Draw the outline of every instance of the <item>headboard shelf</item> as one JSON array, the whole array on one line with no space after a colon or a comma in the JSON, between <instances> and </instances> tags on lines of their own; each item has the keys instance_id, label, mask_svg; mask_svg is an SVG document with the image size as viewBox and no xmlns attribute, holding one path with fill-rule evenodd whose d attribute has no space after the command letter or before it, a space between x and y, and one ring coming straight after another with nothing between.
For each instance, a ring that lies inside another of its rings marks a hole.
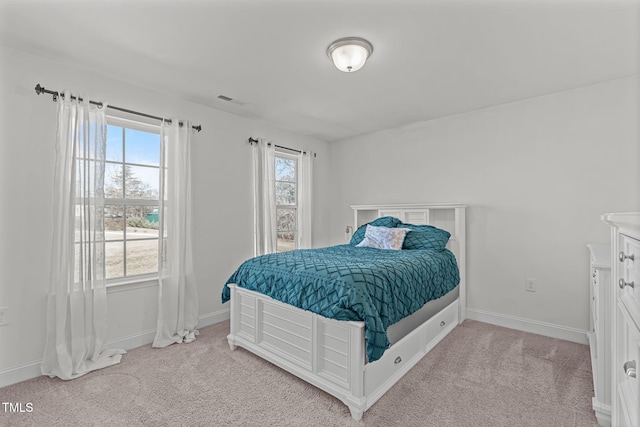
<instances>
[{"instance_id":1,"label":"headboard shelf","mask_svg":"<svg viewBox=\"0 0 640 427\"><path fill-rule=\"evenodd\" d=\"M464 213L467 206L463 204L388 204L384 205L351 205L354 212L354 225L355 229L362 225L372 221L378 217L387 216L392 216L397 218L406 223L415 224L428 224L450 231L452 240L459 240L459 236L464 236L465 229L459 227L464 227Z\"/></svg>"}]
</instances>

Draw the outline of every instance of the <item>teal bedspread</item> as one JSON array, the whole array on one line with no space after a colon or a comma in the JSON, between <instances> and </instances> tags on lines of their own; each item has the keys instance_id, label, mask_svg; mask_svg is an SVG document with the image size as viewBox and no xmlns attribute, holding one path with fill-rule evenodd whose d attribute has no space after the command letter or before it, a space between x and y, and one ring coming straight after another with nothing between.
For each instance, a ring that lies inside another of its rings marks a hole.
<instances>
[{"instance_id":1,"label":"teal bedspread","mask_svg":"<svg viewBox=\"0 0 640 427\"><path fill-rule=\"evenodd\" d=\"M234 283L243 288L259 292L283 302L333 319L364 321L367 342L366 351L370 362L378 360L389 346L386 330L392 324L418 310L428 301L439 298L456 287L459 282L459 273L455 257L449 250L385 250L370 248L360 248L350 245L340 245L319 249L297 250L260 256L247 260L232 274L227 283ZM230 290L225 283L222 292L222 303L230 300Z\"/></svg>"}]
</instances>

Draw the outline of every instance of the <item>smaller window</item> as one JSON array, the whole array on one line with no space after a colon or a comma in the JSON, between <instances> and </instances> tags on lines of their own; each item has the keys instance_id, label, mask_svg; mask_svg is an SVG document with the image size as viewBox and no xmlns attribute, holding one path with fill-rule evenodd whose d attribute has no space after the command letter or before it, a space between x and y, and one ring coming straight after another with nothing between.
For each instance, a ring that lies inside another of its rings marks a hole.
<instances>
[{"instance_id":1,"label":"smaller window","mask_svg":"<svg viewBox=\"0 0 640 427\"><path fill-rule=\"evenodd\" d=\"M276 213L277 229L277 252L282 252L296 249L297 245L298 221L298 205L297 158L285 153L277 152L275 159Z\"/></svg>"}]
</instances>

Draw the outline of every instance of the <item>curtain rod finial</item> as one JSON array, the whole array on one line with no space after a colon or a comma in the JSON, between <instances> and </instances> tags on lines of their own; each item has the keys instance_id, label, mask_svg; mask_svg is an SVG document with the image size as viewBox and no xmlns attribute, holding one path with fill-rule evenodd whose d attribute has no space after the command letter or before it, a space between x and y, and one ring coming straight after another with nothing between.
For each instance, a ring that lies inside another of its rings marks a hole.
<instances>
[{"instance_id":1,"label":"curtain rod finial","mask_svg":"<svg viewBox=\"0 0 640 427\"><path fill-rule=\"evenodd\" d=\"M39 84L37 84L35 88L36 94L41 95L39 94L43 93L45 90L46 89Z\"/></svg>"}]
</instances>

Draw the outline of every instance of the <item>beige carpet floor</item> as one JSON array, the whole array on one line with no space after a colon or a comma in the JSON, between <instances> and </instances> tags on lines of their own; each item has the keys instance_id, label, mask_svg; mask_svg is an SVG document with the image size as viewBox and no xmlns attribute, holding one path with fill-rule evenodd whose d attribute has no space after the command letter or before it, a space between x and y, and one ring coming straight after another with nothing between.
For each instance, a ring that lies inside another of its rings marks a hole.
<instances>
[{"instance_id":1,"label":"beige carpet floor","mask_svg":"<svg viewBox=\"0 0 640 427\"><path fill-rule=\"evenodd\" d=\"M196 342L156 349L146 346L135 349L124 356L121 364L91 373L71 382L42 377L0 389L0 402L32 403L34 412L7 414L0 409L0 426L365 426L433 426L514 427L518 426L589 427L597 425L591 406L593 391L589 353L587 346L467 320L448 336L371 408L364 415L361 422L353 421L346 406L336 399L242 349L231 352L226 341L228 322L202 328Z\"/></svg>"}]
</instances>

